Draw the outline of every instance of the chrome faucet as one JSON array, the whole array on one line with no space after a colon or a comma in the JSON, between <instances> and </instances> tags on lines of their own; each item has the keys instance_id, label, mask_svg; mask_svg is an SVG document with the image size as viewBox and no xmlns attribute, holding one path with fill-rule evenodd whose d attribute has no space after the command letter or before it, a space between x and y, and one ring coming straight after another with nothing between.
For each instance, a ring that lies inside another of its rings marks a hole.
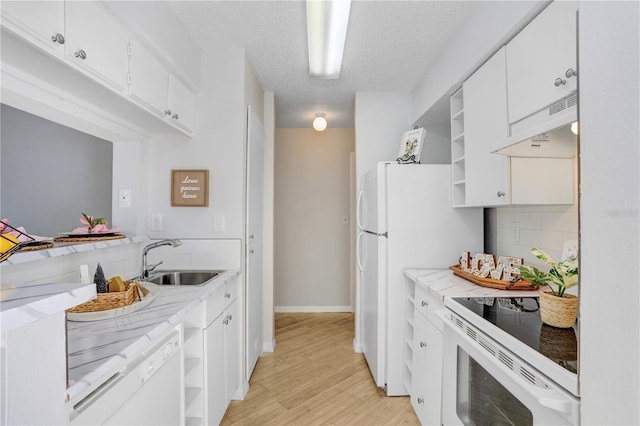
<instances>
[{"instance_id":1,"label":"chrome faucet","mask_svg":"<svg viewBox=\"0 0 640 426\"><path fill-rule=\"evenodd\" d=\"M164 262L161 261L155 265L147 266L147 254L150 250L161 246L170 245L173 247L177 247L183 244L179 239L168 239L166 240L156 241L156 242L149 244L143 248L142 255L142 263L141 268L140 279L144 279L149 277L149 273Z\"/></svg>"}]
</instances>

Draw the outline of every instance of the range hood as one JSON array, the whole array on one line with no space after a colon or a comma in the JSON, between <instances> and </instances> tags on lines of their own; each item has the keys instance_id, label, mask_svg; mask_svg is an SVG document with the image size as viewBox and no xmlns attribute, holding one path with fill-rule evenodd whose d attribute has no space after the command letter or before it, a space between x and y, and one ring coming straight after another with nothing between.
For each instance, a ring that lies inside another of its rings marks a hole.
<instances>
[{"instance_id":1,"label":"range hood","mask_svg":"<svg viewBox=\"0 0 640 426\"><path fill-rule=\"evenodd\" d=\"M576 155L576 136L571 130L571 124L577 121L577 93L573 93L560 101L544 109L508 126L509 136L504 140L490 146L491 152L510 156L529 157L572 158Z\"/></svg>"}]
</instances>

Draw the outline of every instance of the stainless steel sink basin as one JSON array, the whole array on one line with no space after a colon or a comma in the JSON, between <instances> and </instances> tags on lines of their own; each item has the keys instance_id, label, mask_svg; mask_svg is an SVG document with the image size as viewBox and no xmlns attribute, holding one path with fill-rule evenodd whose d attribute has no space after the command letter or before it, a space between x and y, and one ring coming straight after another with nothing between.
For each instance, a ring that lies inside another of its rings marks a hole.
<instances>
[{"instance_id":1,"label":"stainless steel sink basin","mask_svg":"<svg viewBox=\"0 0 640 426\"><path fill-rule=\"evenodd\" d=\"M195 286L202 285L224 271L217 270L174 270L170 271L158 271L154 273L150 277L145 279L145 281L160 285L171 285L175 286L186 285Z\"/></svg>"}]
</instances>

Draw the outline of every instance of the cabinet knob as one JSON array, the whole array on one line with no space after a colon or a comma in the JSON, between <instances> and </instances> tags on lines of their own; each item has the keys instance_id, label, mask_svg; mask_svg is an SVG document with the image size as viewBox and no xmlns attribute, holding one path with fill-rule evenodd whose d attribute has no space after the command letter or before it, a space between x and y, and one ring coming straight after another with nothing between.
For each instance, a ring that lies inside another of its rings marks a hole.
<instances>
[{"instance_id":1,"label":"cabinet knob","mask_svg":"<svg viewBox=\"0 0 640 426\"><path fill-rule=\"evenodd\" d=\"M249 252L250 254L254 254L255 252L254 248L253 250L252 248Z\"/></svg>"},{"instance_id":2,"label":"cabinet knob","mask_svg":"<svg viewBox=\"0 0 640 426\"><path fill-rule=\"evenodd\" d=\"M57 34L51 36L51 40L55 43L63 44L65 43L65 39L63 35L59 33L55 33Z\"/></svg>"},{"instance_id":3,"label":"cabinet knob","mask_svg":"<svg viewBox=\"0 0 640 426\"><path fill-rule=\"evenodd\" d=\"M248 237L251 239L254 239L254 234L252 234Z\"/></svg>"},{"instance_id":4,"label":"cabinet knob","mask_svg":"<svg viewBox=\"0 0 640 426\"><path fill-rule=\"evenodd\" d=\"M164 109L164 115L170 116L171 115L171 111L170 109L166 109L165 111Z\"/></svg>"},{"instance_id":5,"label":"cabinet knob","mask_svg":"<svg viewBox=\"0 0 640 426\"><path fill-rule=\"evenodd\" d=\"M229 294L231 293L226 292L224 295L225 298L229 299L231 295Z\"/></svg>"},{"instance_id":6,"label":"cabinet knob","mask_svg":"<svg viewBox=\"0 0 640 426\"><path fill-rule=\"evenodd\" d=\"M566 80L561 78L557 78L554 82L555 87L558 87L566 84Z\"/></svg>"},{"instance_id":7,"label":"cabinet knob","mask_svg":"<svg viewBox=\"0 0 640 426\"><path fill-rule=\"evenodd\" d=\"M503 197L507 194L503 191L497 191L497 197Z\"/></svg>"},{"instance_id":8,"label":"cabinet knob","mask_svg":"<svg viewBox=\"0 0 640 426\"><path fill-rule=\"evenodd\" d=\"M577 70L575 70L571 68L570 68L566 70L565 74L566 78L569 78L577 76Z\"/></svg>"},{"instance_id":9,"label":"cabinet knob","mask_svg":"<svg viewBox=\"0 0 640 426\"><path fill-rule=\"evenodd\" d=\"M223 321L224 326L225 325L228 325L229 321L226 317Z\"/></svg>"},{"instance_id":10,"label":"cabinet knob","mask_svg":"<svg viewBox=\"0 0 640 426\"><path fill-rule=\"evenodd\" d=\"M87 55L85 51L81 49L75 52L75 57L79 58L83 60L87 58Z\"/></svg>"},{"instance_id":11,"label":"cabinet knob","mask_svg":"<svg viewBox=\"0 0 640 426\"><path fill-rule=\"evenodd\" d=\"M230 313L227 317L227 318L230 322L233 318L231 314Z\"/></svg>"},{"instance_id":12,"label":"cabinet knob","mask_svg":"<svg viewBox=\"0 0 640 426\"><path fill-rule=\"evenodd\" d=\"M417 398L418 405L419 404L423 404L424 402L424 398L419 397L420 398Z\"/></svg>"},{"instance_id":13,"label":"cabinet knob","mask_svg":"<svg viewBox=\"0 0 640 426\"><path fill-rule=\"evenodd\" d=\"M421 300L421 306L426 307L428 306L428 302L423 300L422 302Z\"/></svg>"},{"instance_id":14,"label":"cabinet knob","mask_svg":"<svg viewBox=\"0 0 640 426\"><path fill-rule=\"evenodd\" d=\"M427 347L427 343L423 341L420 342L420 346L421 348L425 348Z\"/></svg>"},{"instance_id":15,"label":"cabinet knob","mask_svg":"<svg viewBox=\"0 0 640 426\"><path fill-rule=\"evenodd\" d=\"M176 119L176 121L179 117L180 116L176 113L171 116L172 119Z\"/></svg>"}]
</instances>

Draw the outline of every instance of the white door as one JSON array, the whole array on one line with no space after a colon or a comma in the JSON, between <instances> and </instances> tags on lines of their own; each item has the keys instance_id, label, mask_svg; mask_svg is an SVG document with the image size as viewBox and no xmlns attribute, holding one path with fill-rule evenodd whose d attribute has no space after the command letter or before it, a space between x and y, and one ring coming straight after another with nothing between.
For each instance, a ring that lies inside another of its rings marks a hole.
<instances>
[{"instance_id":1,"label":"white door","mask_svg":"<svg viewBox=\"0 0 640 426\"><path fill-rule=\"evenodd\" d=\"M263 282L262 267L263 263L262 236L263 207L264 155L263 125L253 109L249 105L248 112L247 149L247 212L246 220L247 224L246 235L246 294L247 364L246 368L248 380L259 357L262 353L262 318L263 312L262 308L263 298L262 288Z\"/></svg>"}]
</instances>

